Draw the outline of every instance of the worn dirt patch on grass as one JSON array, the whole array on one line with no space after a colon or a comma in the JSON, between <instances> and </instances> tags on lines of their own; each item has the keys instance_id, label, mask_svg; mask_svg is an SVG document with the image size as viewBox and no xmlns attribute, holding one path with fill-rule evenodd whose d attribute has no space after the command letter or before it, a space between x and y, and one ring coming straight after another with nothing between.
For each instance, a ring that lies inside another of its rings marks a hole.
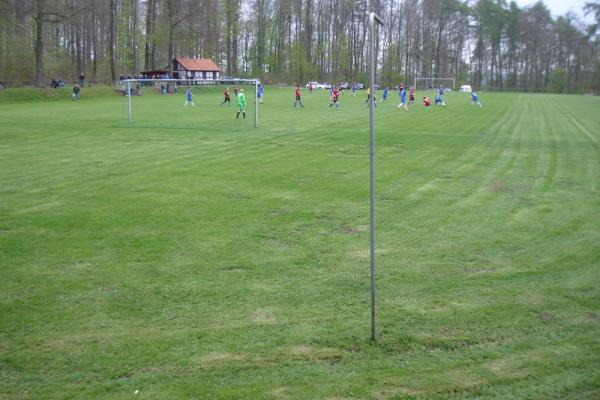
<instances>
[{"instance_id":1,"label":"worn dirt patch on grass","mask_svg":"<svg viewBox=\"0 0 600 400\"><path fill-rule=\"evenodd\" d=\"M278 353L287 358L299 361L324 362L337 362L341 360L342 354L340 350L334 348L324 347L316 347L305 345L295 345L278 349Z\"/></svg>"},{"instance_id":2,"label":"worn dirt patch on grass","mask_svg":"<svg viewBox=\"0 0 600 400\"><path fill-rule=\"evenodd\" d=\"M270 325L277 324L277 319L275 315L276 314L275 309L271 308L261 308L254 311L251 316L251 320L253 324L262 325Z\"/></svg>"}]
</instances>

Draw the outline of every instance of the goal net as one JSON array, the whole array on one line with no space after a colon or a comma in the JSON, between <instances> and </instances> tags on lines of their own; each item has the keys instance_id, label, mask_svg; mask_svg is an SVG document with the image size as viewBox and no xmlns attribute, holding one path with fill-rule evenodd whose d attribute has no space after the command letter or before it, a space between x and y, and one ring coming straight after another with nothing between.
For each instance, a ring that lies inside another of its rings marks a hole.
<instances>
[{"instance_id":1,"label":"goal net","mask_svg":"<svg viewBox=\"0 0 600 400\"><path fill-rule=\"evenodd\" d=\"M204 130L236 130L254 127L258 128L259 107L260 103L257 99L258 86L261 82L257 79L223 79L211 81L176 79L126 79L120 81L116 93L124 97L124 105L121 125L133 127L197 129ZM245 94L246 102L245 119L243 113L236 119L238 109L236 92ZM226 103L224 93L228 87L230 94L230 101ZM188 89L192 100L188 101Z\"/></svg>"},{"instance_id":2,"label":"goal net","mask_svg":"<svg viewBox=\"0 0 600 400\"><path fill-rule=\"evenodd\" d=\"M414 86L416 90L436 90L443 85L445 89L450 89L455 90L455 78L446 78L428 77L423 78L415 78Z\"/></svg>"}]
</instances>

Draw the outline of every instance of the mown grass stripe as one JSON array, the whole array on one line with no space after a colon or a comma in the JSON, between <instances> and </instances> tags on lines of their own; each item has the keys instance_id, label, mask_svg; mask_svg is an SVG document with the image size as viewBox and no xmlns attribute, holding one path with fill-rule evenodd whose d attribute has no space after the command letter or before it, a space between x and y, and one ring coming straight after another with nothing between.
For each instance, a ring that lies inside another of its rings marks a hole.
<instances>
[{"instance_id":1,"label":"mown grass stripe","mask_svg":"<svg viewBox=\"0 0 600 400\"><path fill-rule=\"evenodd\" d=\"M377 223L380 342L368 342L368 114L363 97L343 96L341 111L327 111L327 93L306 96L304 110L292 110L293 90L267 88L259 130L252 129L252 121L235 121L233 111L217 107L222 91L198 91L197 109L184 109L180 98L146 94L136 101L136 124L125 128L124 98L99 97L70 102L4 104L0 109L0 254L0 371L0 396L43 398L125 398L139 388L143 396L162 398L307 398L412 397L425 399L455 397L557 397L567 392L583 398L599 393L591 367L599 363L597 249L599 155L590 138L573 125L570 116L591 133L598 122L596 97L482 93L483 108L470 107L468 94L448 93L446 108L412 107L409 113L398 113L393 102L377 109Z\"/></svg>"}]
</instances>

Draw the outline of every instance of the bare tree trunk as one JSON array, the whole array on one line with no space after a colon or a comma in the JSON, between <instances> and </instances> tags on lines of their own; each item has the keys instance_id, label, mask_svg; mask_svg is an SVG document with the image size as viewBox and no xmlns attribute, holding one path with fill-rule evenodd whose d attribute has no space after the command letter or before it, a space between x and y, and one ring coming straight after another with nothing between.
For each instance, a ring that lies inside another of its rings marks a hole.
<instances>
[{"instance_id":1,"label":"bare tree trunk","mask_svg":"<svg viewBox=\"0 0 600 400\"><path fill-rule=\"evenodd\" d=\"M238 75L238 47L239 25L239 20L240 0L234 0L233 20L232 33L233 38L232 45L232 56L231 54L232 62L232 70L234 75Z\"/></svg>"},{"instance_id":2,"label":"bare tree trunk","mask_svg":"<svg viewBox=\"0 0 600 400\"><path fill-rule=\"evenodd\" d=\"M146 23L146 37L144 57L144 66L145 70L149 70L154 69L154 53L153 46L154 48L153 40L155 17L155 0L148 0L147 4Z\"/></svg>"},{"instance_id":3,"label":"bare tree trunk","mask_svg":"<svg viewBox=\"0 0 600 400\"><path fill-rule=\"evenodd\" d=\"M132 39L131 43L132 49L132 59L133 74L137 74L139 72L138 59L137 39L138 29L138 0L132 0L133 4L132 5Z\"/></svg>"},{"instance_id":4,"label":"bare tree trunk","mask_svg":"<svg viewBox=\"0 0 600 400\"><path fill-rule=\"evenodd\" d=\"M36 37L34 46L35 64L35 82L36 86L41 87L44 85L44 66L43 59L44 51L43 32L44 20L42 14L44 6L44 0L36 0L36 13L34 17L36 25Z\"/></svg>"},{"instance_id":5,"label":"bare tree trunk","mask_svg":"<svg viewBox=\"0 0 600 400\"><path fill-rule=\"evenodd\" d=\"M312 10L313 0L307 0L305 9L304 30L304 46L306 54L306 59L309 66L312 62L312 31L313 27L312 24L312 15L311 17Z\"/></svg>"},{"instance_id":6,"label":"bare tree trunk","mask_svg":"<svg viewBox=\"0 0 600 400\"><path fill-rule=\"evenodd\" d=\"M75 34L76 60L76 65L75 70L76 68L74 79L77 80L79 75L83 73L83 28L84 30L83 23L83 15L78 15L74 18L76 18Z\"/></svg>"},{"instance_id":7,"label":"bare tree trunk","mask_svg":"<svg viewBox=\"0 0 600 400\"><path fill-rule=\"evenodd\" d=\"M99 54L98 51L97 18L95 11L92 15L92 27L93 31L92 38L92 72L95 80L97 78L97 72L98 58Z\"/></svg>"},{"instance_id":8,"label":"bare tree trunk","mask_svg":"<svg viewBox=\"0 0 600 400\"><path fill-rule=\"evenodd\" d=\"M256 53L255 70L261 77L263 72L263 67L265 63L265 57L266 49L265 51L266 41L266 17L265 0L257 0L256 3L257 20Z\"/></svg>"},{"instance_id":9,"label":"bare tree trunk","mask_svg":"<svg viewBox=\"0 0 600 400\"><path fill-rule=\"evenodd\" d=\"M40 87L44 87L44 77L43 72L44 68L43 57L44 50L43 33L43 26L44 22L42 17L38 15L34 18L36 25L36 38L34 47L35 61L35 82L36 86ZM42 0L38 0L36 4L40 4Z\"/></svg>"},{"instance_id":10,"label":"bare tree trunk","mask_svg":"<svg viewBox=\"0 0 600 400\"><path fill-rule=\"evenodd\" d=\"M172 25L172 22L169 22L168 44L168 51L169 73L172 79L173 77L173 59L175 58L174 53L175 52L174 47L174 34L175 26ZM171 15L169 19L170 21L171 19Z\"/></svg>"},{"instance_id":11,"label":"bare tree trunk","mask_svg":"<svg viewBox=\"0 0 600 400\"><path fill-rule=\"evenodd\" d=\"M232 40L233 8L232 4L234 0L226 0L225 8L226 24L226 55L227 71L227 75L231 76L233 75L232 51Z\"/></svg>"},{"instance_id":12,"label":"bare tree trunk","mask_svg":"<svg viewBox=\"0 0 600 400\"><path fill-rule=\"evenodd\" d=\"M116 82L116 75L115 44L115 24L116 4L116 0L110 0L109 31L109 48L110 66L111 80L113 83Z\"/></svg>"}]
</instances>

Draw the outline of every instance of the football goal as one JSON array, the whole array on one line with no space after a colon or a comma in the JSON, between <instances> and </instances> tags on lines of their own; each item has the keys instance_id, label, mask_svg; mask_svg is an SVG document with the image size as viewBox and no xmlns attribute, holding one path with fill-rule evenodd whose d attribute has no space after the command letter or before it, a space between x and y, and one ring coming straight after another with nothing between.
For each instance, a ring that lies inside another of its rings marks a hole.
<instances>
[{"instance_id":1,"label":"football goal","mask_svg":"<svg viewBox=\"0 0 600 400\"><path fill-rule=\"evenodd\" d=\"M224 123L236 116L237 108L237 94L244 92L247 106L245 114L238 116L244 125L252 120L255 128L259 127L259 102L257 97L260 81L256 79L222 79L209 81L189 79L134 79L121 80L116 91L124 96L126 104L126 111L125 122L126 126L146 127L201 128L207 130L216 129ZM230 102L225 101L225 90L230 91Z\"/></svg>"},{"instance_id":2,"label":"football goal","mask_svg":"<svg viewBox=\"0 0 600 400\"><path fill-rule=\"evenodd\" d=\"M420 90L432 90L437 89L440 85L444 85L446 88L455 89L455 78L449 78L427 77L420 78L415 78L414 85L415 89Z\"/></svg>"}]
</instances>

